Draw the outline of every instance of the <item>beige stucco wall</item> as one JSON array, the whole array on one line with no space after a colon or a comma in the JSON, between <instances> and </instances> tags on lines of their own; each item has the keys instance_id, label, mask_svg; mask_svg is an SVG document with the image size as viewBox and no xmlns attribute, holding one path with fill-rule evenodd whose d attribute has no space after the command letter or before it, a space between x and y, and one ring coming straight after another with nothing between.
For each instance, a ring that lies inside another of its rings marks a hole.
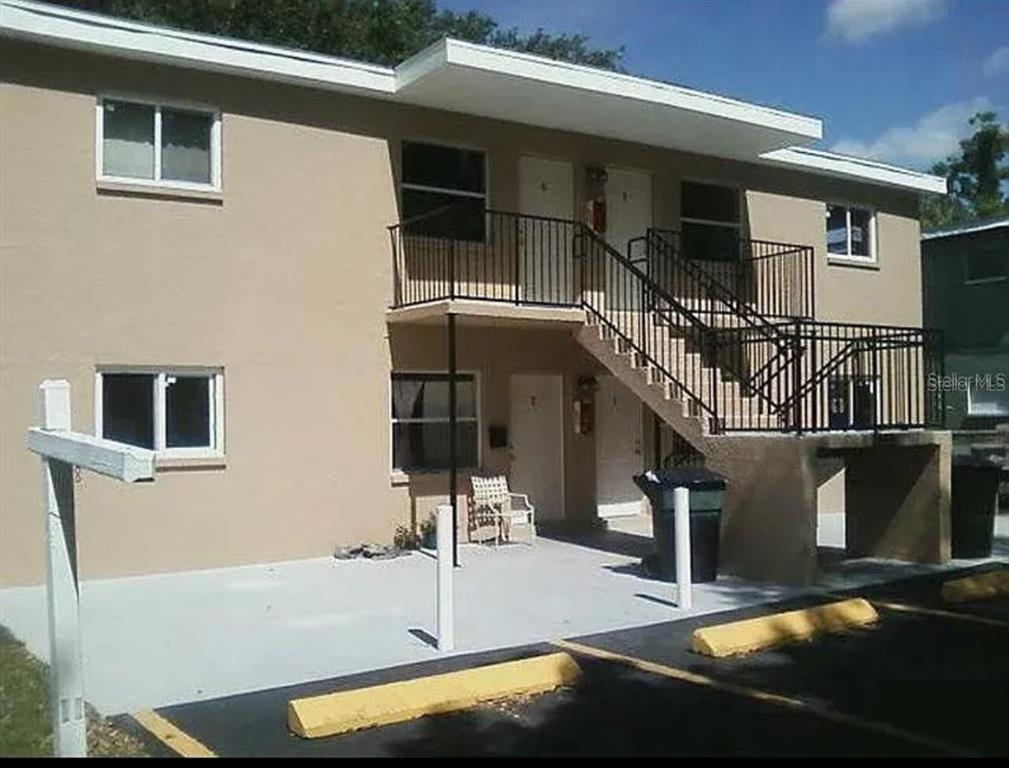
<instances>
[{"instance_id":1,"label":"beige stucco wall","mask_svg":"<svg viewBox=\"0 0 1009 768\"><path fill-rule=\"evenodd\" d=\"M747 191L746 198L749 227L754 238L814 245L816 317L822 320L849 322L920 326L922 321L922 304L920 268L920 233L914 197L878 191L868 195L848 184L835 183L802 185L788 195L762 191ZM876 264L861 266L828 259L825 241L825 201L860 201L876 210L877 257Z\"/></svg>"},{"instance_id":2,"label":"beige stucco wall","mask_svg":"<svg viewBox=\"0 0 1009 768\"><path fill-rule=\"evenodd\" d=\"M397 220L396 183L400 136L476 146L488 152L490 205L510 211L518 208L518 161L523 152L574 161L579 212L586 197L585 165L604 164L652 171L654 223L676 227L680 177L736 183L747 189L747 224L752 236L821 244L823 199L836 197L870 203L881 210L881 268L878 272L831 268L818 256L820 282L838 295L819 299L821 315L917 323L917 232L911 196L629 144L241 79L131 63L5 41L0 57L0 584L38 583L43 573L38 461L24 449L24 429L36 420L35 388L46 376L70 379L76 428L93 430L94 372L100 365L217 365L225 369L226 468L162 471L154 485L127 487L90 475L79 484L81 565L86 578L323 555L337 543L390 538L395 524L410 519L410 488L393 484L389 474L388 375L394 361L432 356L438 340L419 331L417 343L391 344L383 312L390 301L391 269L386 225ZM95 97L102 92L206 103L223 112L223 194L220 200L156 197L96 190L94 149ZM585 359L537 343L522 343L530 358L496 363L500 371L550 362L551 370L567 369L566 396ZM581 463L567 477L569 509L592 507L587 443L569 454ZM480 352L486 360L505 360L514 341L503 335ZM491 389L490 411L508 407L500 389Z\"/></svg>"},{"instance_id":3,"label":"beige stucco wall","mask_svg":"<svg viewBox=\"0 0 1009 768\"><path fill-rule=\"evenodd\" d=\"M481 426L480 455L482 467L490 471L509 472L509 448L490 448L488 424L509 425L510 377L517 373L557 374L563 376L563 436L565 517L570 520L587 520L595 513L595 434L575 434L573 419L575 411L567 405L573 402L577 377L584 375L597 375L601 368L577 343L568 330L473 326L463 318L457 327L457 363L459 371L476 372ZM389 334L394 369L403 371L444 370L447 362L446 333L444 326L394 326ZM412 476L407 483L396 481L396 508L410 510L411 517L419 522L432 512L435 506L448 500L447 472ZM465 510L464 494L468 492L468 475L462 472L459 487L459 510Z\"/></svg>"},{"instance_id":4,"label":"beige stucco wall","mask_svg":"<svg viewBox=\"0 0 1009 768\"><path fill-rule=\"evenodd\" d=\"M196 82L116 67L78 72L58 55L54 61L22 60L19 65L37 67L39 80L62 80L61 91L6 83L0 86L0 223L0 393L0 584L35 582L42 578L43 557L38 460L24 449L24 431L35 418L35 388L45 377L66 377L72 384L75 428L93 430L93 379L97 364L224 366L227 468L162 472L154 485L125 486L88 474L78 486L80 557L85 577L193 568L321 554L339 540L385 539L398 513L388 492L388 467L375 459L387 453L387 412L382 407L388 358L383 311L389 276L385 231L376 224L396 218L387 142L378 138L344 136L318 125L297 125L228 110L224 117L224 201L215 203L97 194L94 179L94 94L76 90L93 81L128 91L163 91L192 99L204 94Z\"/></svg>"}]
</instances>

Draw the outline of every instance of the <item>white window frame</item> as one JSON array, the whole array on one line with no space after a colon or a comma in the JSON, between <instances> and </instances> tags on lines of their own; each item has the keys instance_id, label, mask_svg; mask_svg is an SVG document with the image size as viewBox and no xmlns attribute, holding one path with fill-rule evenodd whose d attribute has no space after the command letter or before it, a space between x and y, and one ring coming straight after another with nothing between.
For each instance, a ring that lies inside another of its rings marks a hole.
<instances>
[{"instance_id":1,"label":"white window frame","mask_svg":"<svg viewBox=\"0 0 1009 768\"><path fill-rule=\"evenodd\" d=\"M877 213L875 209L869 206L836 201L826 203L824 211L824 240L827 257L829 261L845 261L860 264L877 264ZM846 253L842 254L830 251L827 241L827 222L829 218L830 208L843 208L845 212L846 236ZM851 213L853 209L867 212L869 216L869 254L865 256L852 253L852 234Z\"/></svg>"},{"instance_id":2,"label":"white window frame","mask_svg":"<svg viewBox=\"0 0 1009 768\"><path fill-rule=\"evenodd\" d=\"M446 474L449 470L445 469L426 470L422 469L404 469L394 466L394 426L398 423L438 423L447 422L447 419L434 418L426 419L395 419L391 416L392 406L392 376L448 375L448 371L441 369L395 369L390 371L387 381L389 387L387 401L389 405L389 468L392 476L426 475ZM483 450L481 380L479 370L457 370L457 376L472 376L474 384L475 417L458 417L457 422L477 423L477 469L483 465ZM468 471L476 468L459 468Z\"/></svg>"},{"instance_id":3,"label":"white window frame","mask_svg":"<svg viewBox=\"0 0 1009 768\"><path fill-rule=\"evenodd\" d=\"M973 398L973 393L975 388L970 384L974 381L972 376L972 382L967 384L966 393L966 399L967 405L966 412L967 416L985 418L993 418L997 419L1009 416L1009 410L1003 412L979 411L975 410L975 404Z\"/></svg>"},{"instance_id":4,"label":"white window frame","mask_svg":"<svg viewBox=\"0 0 1009 768\"><path fill-rule=\"evenodd\" d=\"M155 455L162 458L225 458L224 403L224 374L221 368L186 367L102 366L96 371L94 398L95 435L104 438L103 403L103 378L105 374L136 374L153 376L154 440ZM169 376L198 376L207 377L210 390L209 429L212 445L204 447L168 447L166 436L166 395Z\"/></svg>"},{"instance_id":5,"label":"white window frame","mask_svg":"<svg viewBox=\"0 0 1009 768\"><path fill-rule=\"evenodd\" d=\"M219 109L208 105L166 100L158 100L126 94L108 93L98 96L96 103L96 137L95 152L97 181L151 187L157 189L175 189L192 191L221 192L221 150L222 140L221 113ZM112 175L104 173L104 104L106 100L144 105L154 107L154 179L149 179ZM211 183L205 183L166 179L161 179L161 147L162 108L201 113L211 117L210 154Z\"/></svg>"}]
</instances>

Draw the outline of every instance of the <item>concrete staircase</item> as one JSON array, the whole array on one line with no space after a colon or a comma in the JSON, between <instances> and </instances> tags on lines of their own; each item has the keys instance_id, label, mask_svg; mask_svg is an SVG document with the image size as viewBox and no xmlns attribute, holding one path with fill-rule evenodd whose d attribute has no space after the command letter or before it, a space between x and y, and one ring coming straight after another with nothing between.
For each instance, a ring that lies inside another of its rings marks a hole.
<instances>
[{"instance_id":1,"label":"concrete staircase","mask_svg":"<svg viewBox=\"0 0 1009 768\"><path fill-rule=\"evenodd\" d=\"M718 393L718 419L723 431L745 430L778 431L779 419L757 398L743 393L738 382L728 378L719 367L707 364L699 352L688 348L685 338L667 324L655 322L650 312L621 322L621 331L633 338L648 338L649 342L664 351L655 355L666 362L667 369L678 381L673 380L660 368L652 364L624 337L588 313L588 321L575 332L577 342L671 427L699 451L706 452L709 437L714 434L712 414L698 401L716 388ZM638 330L643 316L646 327Z\"/></svg>"}]
</instances>

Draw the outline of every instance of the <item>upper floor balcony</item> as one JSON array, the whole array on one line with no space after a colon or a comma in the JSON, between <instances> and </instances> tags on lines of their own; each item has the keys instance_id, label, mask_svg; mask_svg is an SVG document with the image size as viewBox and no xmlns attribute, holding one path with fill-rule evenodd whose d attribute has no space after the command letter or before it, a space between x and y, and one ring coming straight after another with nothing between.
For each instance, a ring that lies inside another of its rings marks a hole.
<instances>
[{"instance_id":1,"label":"upper floor balcony","mask_svg":"<svg viewBox=\"0 0 1009 768\"><path fill-rule=\"evenodd\" d=\"M583 222L488 209L457 203L391 226L394 284L392 309L402 309L444 300L492 302L523 307L583 308L588 291L611 308L628 310L646 306L651 288L661 289L707 322L724 323L727 316L747 312L772 320L811 319L815 313L814 252L812 246L743 238L735 232L713 238L707 232L648 229L625 243L611 244ZM640 280L626 280L628 272Z\"/></svg>"},{"instance_id":2,"label":"upper floor balcony","mask_svg":"<svg viewBox=\"0 0 1009 768\"><path fill-rule=\"evenodd\" d=\"M424 322L449 314L478 316L478 320L590 324L621 354L622 372L642 371L649 382L664 387L664 398L678 400L711 431L825 431L837 429L921 428L941 423L942 397L925 387L930 375L941 371L942 334L922 328L815 320L814 249L810 246L731 237L699 237L696 231L647 230L618 248L581 221L490 210L469 203L446 206L390 227L395 283L389 322Z\"/></svg>"}]
</instances>

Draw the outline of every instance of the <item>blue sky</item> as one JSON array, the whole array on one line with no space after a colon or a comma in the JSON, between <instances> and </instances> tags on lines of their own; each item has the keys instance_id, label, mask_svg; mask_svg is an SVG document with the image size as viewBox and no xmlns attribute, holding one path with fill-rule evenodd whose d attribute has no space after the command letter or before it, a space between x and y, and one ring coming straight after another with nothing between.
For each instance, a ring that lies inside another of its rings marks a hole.
<instances>
[{"instance_id":1,"label":"blue sky","mask_svg":"<svg viewBox=\"0 0 1009 768\"><path fill-rule=\"evenodd\" d=\"M957 140L967 133L966 119L980 108L995 109L1004 123L1009 117L1009 0L436 0L441 8L485 11L506 28L516 26L522 31L580 32L600 47L626 46L624 64L629 72L820 117L825 122L823 147L922 169L956 149Z\"/></svg>"}]
</instances>

